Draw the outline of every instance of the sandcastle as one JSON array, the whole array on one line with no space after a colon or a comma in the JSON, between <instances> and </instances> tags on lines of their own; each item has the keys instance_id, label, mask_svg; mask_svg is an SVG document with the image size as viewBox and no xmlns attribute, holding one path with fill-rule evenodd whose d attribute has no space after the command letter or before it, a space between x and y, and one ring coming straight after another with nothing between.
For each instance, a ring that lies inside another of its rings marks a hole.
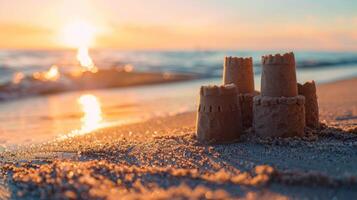
<instances>
[{"instance_id":1,"label":"sandcastle","mask_svg":"<svg viewBox=\"0 0 357 200\"><path fill-rule=\"evenodd\" d=\"M306 126L310 127L311 128L319 128L319 117L318 104L316 92L316 86L314 81L310 81L312 82L307 82L303 84L298 84L298 91L299 95L301 95L305 97L305 114Z\"/></svg>"},{"instance_id":2,"label":"sandcastle","mask_svg":"<svg viewBox=\"0 0 357 200\"><path fill-rule=\"evenodd\" d=\"M253 109L253 98L255 95L254 84L253 61L251 57L247 58L239 57L225 57L224 63L223 80L223 84L229 84L234 83L239 89L238 99L241 107L242 121L244 129L252 127Z\"/></svg>"},{"instance_id":3,"label":"sandcastle","mask_svg":"<svg viewBox=\"0 0 357 200\"><path fill-rule=\"evenodd\" d=\"M255 132L259 135L265 137L282 137L301 136L304 134L305 120L305 97L301 95L298 95L296 76L295 59L293 53L287 53L283 55L278 54L274 55L267 55L262 57L261 95L254 97L253 113L254 113L253 127Z\"/></svg>"},{"instance_id":4,"label":"sandcastle","mask_svg":"<svg viewBox=\"0 0 357 200\"><path fill-rule=\"evenodd\" d=\"M256 134L263 137L283 137L302 136L306 125L312 128L318 128L319 124L318 107L315 82L308 82L302 85L297 83L296 75L295 58L293 53L288 53L284 54L268 55L262 57L261 92L259 96L254 90L254 84L252 58L225 57L223 80L224 85L230 83L234 85L214 86L202 86L200 92L200 104L197 117L197 135L199 140L204 143L215 143L232 142L238 139L242 132L242 124L245 128L250 127L253 115L253 129Z\"/></svg>"},{"instance_id":5,"label":"sandcastle","mask_svg":"<svg viewBox=\"0 0 357 200\"><path fill-rule=\"evenodd\" d=\"M242 131L241 109L237 99L237 88L233 83L228 85L218 86L202 86L200 90L200 96L198 112L197 117L197 137L200 142L209 144L216 143L230 143L238 140Z\"/></svg>"}]
</instances>

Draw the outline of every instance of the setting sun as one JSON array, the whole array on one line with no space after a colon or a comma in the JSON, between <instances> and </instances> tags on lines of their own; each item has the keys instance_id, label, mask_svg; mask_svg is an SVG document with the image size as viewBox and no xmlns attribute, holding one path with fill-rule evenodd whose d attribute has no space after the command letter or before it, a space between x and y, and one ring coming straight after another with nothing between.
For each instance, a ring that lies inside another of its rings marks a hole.
<instances>
[{"instance_id":1,"label":"setting sun","mask_svg":"<svg viewBox=\"0 0 357 200\"><path fill-rule=\"evenodd\" d=\"M94 73L98 71L94 64L89 54L88 49L93 45L97 31L94 25L86 21L81 20L77 20L67 24L63 29L61 33L62 42L65 46L73 48L77 48L77 59L79 63L82 68L82 71L90 71Z\"/></svg>"},{"instance_id":2,"label":"setting sun","mask_svg":"<svg viewBox=\"0 0 357 200\"><path fill-rule=\"evenodd\" d=\"M84 47L88 47L92 45L93 45L95 35L96 31L94 26L88 22L79 20L78 21L74 21L68 24L63 28L61 37L64 44L69 47L75 48Z\"/></svg>"}]
</instances>

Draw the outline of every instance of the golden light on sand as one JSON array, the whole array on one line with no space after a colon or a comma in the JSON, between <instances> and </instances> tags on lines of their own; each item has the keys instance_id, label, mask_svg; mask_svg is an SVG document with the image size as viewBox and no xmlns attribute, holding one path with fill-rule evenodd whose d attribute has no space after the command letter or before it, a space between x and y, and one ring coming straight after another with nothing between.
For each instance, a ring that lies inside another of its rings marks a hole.
<instances>
[{"instance_id":1,"label":"golden light on sand","mask_svg":"<svg viewBox=\"0 0 357 200\"><path fill-rule=\"evenodd\" d=\"M84 95L83 95L78 98L78 102L81 108L84 115L81 120L82 121L82 125L81 129L78 133L87 133L97 129L101 127L101 123L103 119L102 116L101 104L100 103L96 96L88 94Z\"/></svg>"}]
</instances>

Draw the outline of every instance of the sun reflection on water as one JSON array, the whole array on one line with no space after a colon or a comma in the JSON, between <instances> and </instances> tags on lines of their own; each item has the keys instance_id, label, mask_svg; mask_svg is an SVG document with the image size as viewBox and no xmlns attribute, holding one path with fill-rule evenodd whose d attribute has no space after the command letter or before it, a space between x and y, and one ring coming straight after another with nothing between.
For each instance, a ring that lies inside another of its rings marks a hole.
<instances>
[{"instance_id":1,"label":"sun reflection on water","mask_svg":"<svg viewBox=\"0 0 357 200\"><path fill-rule=\"evenodd\" d=\"M102 114L101 105L96 96L88 94L84 95L82 95L78 100L79 105L80 105L84 115L81 120L82 122L82 126L80 132L87 133L99 128L100 128L101 124L103 120Z\"/></svg>"},{"instance_id":2,"label":"sun reflection on water","mask_svg":"<svg viewBox=\"0 0 357 200\"><path fill-rule=\"evenodd\" d=\"M95 95L89 94L84 94L86 95L81 95L77 100L77 102L80 107L81 111L83 115L80 120L81 122L81 127L78 129L74 130L67 134L63 135L62 135L57 139L65 139L73 137L87 134L98 129L103 128L109 125L109 123L104 123L102 110L100 101L99 100Z\"/></svg>"},{"instance_id":3,"label":"sun reflection on water","mask_svg":"<svg viewBox=\"0 0 357 200\"><path fill-rule=\"evenodd\" d=\"M55 65L53 65L48 71L42 72L36 72L32 75L34 79L44 81L57 81L60 77L60 73L58 67Z\"/></svg>"}]
</instances>

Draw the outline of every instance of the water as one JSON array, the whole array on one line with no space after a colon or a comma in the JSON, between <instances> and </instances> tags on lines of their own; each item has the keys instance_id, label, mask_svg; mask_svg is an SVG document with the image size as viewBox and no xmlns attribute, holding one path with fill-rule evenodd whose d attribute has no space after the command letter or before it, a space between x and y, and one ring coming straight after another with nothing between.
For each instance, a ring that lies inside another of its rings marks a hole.
<instances>
[{"instance_id":1,"label":"water","mask_svg":"<svg viewBox=\"0 0 357 200\"><path fill-rule=\"evenodd\" d=\"M13 147L20 144L31 144L49 140L55 138L62 138L68 136L85 134L90 131L101 127L131 123L149 119L153 117L167 116L189 111L194 109L196 105L196 89L202 84L212 82L212 78L200 80L170 84L101 90L86 91L63 93L54 95L42 96L7 102L0 104L0 143L7 148ZM214 82L219 82L217 78Z\"/></svg>"},{"instance_id":2,"label":"water","mask_svg":"<svg viewBox=\"0 0 357 200\"><path fill-rule=\"evenodd\" d=\"M256 72L259 73L259 69L260 57L265 54L275 52L261 51L169 51L164 52L156 51L140 51L136 52L124 51L102 50L91 50L90 54L94 62L100 68L105 68L118 66L122 66L128 64L132 65L136 70L143 71L156 71L179 72L196 73L205 75L210 77L215 76L220 76L224 56L230 55L241 56L252 56L256 67ZM61 70L65 70L79 63L76 58L76 51L0 51L0 52L0 84L11 80L15 72L22 72L26 74L30 74L34 72L48 70L50 66L55 65L59 66ZM298 68L303 69L315 69L309 72L318 71L323 68L328 70L335 69L339 71L350 70L349 68L356 69L357 61L357 53L327 52L295 52ZM353 74L356 75L356 70Z\"/></svg>"},{"instance_id":3,"label":"water","mask_svg":"<svg viewBox=\"0 0 357 200\"><path fill-rule=\"evenodd\" d=\"M138 71L182 72L199 74L206 79L168 84L112 89L71 92L25 98L0 102L0 152L5 148L12 148L18 145L37 143L54 139L84 134L103 127L131 123L144 120L158 116L167 116L196 109L197 92L200 85L205 84L220 83L223 59L224 55L252 56L255 62L255 76L256 88L259 89L260 73L259 61L261 56L269 52L219 51L210 51L132 52L126 52L105 50L99 51L91 51L91 57L99 68L108 68L129 65ZM46 71L53 65L57 65L59 69L65 71L78 64L75 51L0 51L0 86L12 80L14 74L19 72L29 75L38 71ZM313 79L320 83L357 76L357 53L296 52L296 58L298 65L297 79L301 82Z\"/></svg>"}]
</instances>

